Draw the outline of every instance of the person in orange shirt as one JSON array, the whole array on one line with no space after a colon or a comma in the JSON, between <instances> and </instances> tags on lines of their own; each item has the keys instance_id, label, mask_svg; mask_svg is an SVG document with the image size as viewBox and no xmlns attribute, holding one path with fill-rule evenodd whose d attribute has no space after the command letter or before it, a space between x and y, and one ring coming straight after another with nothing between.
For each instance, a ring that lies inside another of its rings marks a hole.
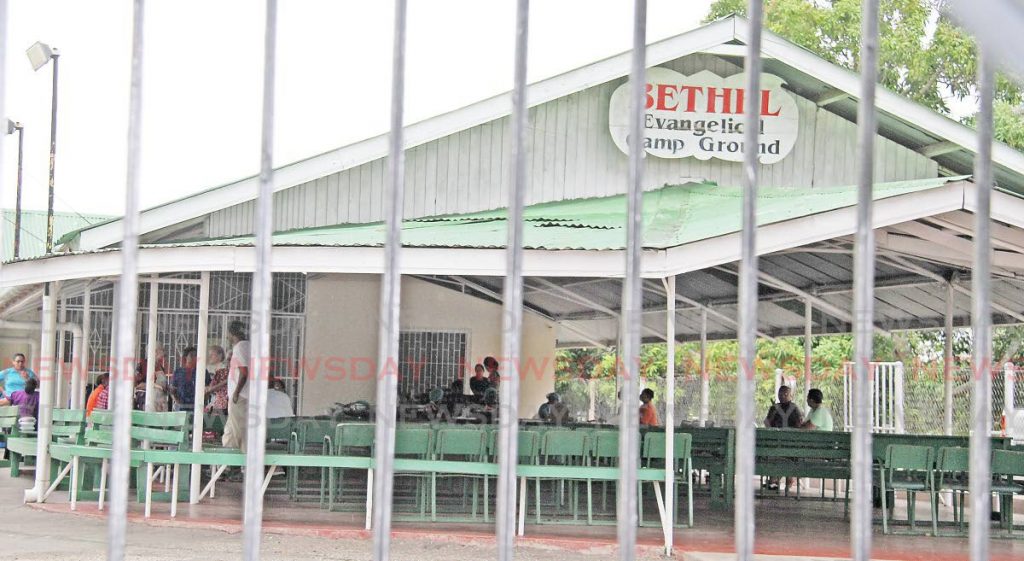
<instances>
[{"instance_id":1,"label":"person in orange shirt","mask_svg":"<svg viewBox=\"0 0 1024 561\"><path fill-rule=\"evenodd\" d=\"M657 412L652 402L654 395L654 391L649 388L642 391L640 395L640 399L642 403L640 407L640 417L639 424L642 426L659 426Z\"/></svg>"},{"instance_id":2,"label":"person in orange shirt","mask_svg":"<svg viewBox=\"0 0 1024 561\"><path fill-rule=\"evenodd\" d=\"M99 376L95 387L87 399L86 410L86 416L90 416L93 410L98 406L101 395L107 388L109 380L109 374L106 373ZM104 406L100 408L106 408L105 404Z\"/></svg>"}]
</instances>

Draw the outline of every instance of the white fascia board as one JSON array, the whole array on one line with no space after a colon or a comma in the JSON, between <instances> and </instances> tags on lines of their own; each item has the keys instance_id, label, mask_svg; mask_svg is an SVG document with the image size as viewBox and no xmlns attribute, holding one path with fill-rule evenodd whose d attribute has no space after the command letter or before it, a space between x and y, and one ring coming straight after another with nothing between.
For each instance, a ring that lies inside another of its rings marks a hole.
<instances>
[{"instance_id":1,"label":"white fascia board","mask_svg":"<svg viewBox=\"0 0 1024 561\"><path fill-rule=\"evenodd\" d=\"M881 111L929 134L949 141L971 152L976 154L978 132L935 111L890 91L880 85L876 89L876 107ZM765 55L779 60L785 64L847 93L854 99L860 99L860 78L858 74L824 60L815 54L766 30L762 34L762 51ZM999 165L1024 176L1024 155L1001 142L993 142L993 161ZM749 21L736 17L736 39L747 44L750 34Z\"/></svg>"},{"instance_id":2,"label":"white fascia board","mask_svg":"<svg viewBox=\"0 0 1024 561\"><path fill-rule=\"evenodd\" d=\"M255 199L257 194L258 178L253 176L143 211L140 217L140 235ZM277 192L384 157L388 151L388 133L278 168L273 173L273 190ZM511 91L408 126L404 130L404 142L406 149L509 115L511 111ZM530 85L527 91L527 102L530 108L628 75L630 67L630 51L620 54ZM648 65L653 66L733 40L735 18L727 18L650 45L647 50ZM88 251L103 248L120 242L123 236L123 222L119 219L80 232L79 249Z\"/></svg>"},{"instance_id":3,"label":"white fascia board","mask_svg":"<svg viewBox=\"0 0 1024 561\"><path fill-rule=\"evenodd\" d=\"M144 275L185 271L224 271L253 272L255 268L255 250L251 247L211 246L181 246L177 247L140 247L137 273ZM122 264L120 250L108 250L96 252L66 255L9 264L4 266L0 288L55 281L115 276L120 274ZM372 247L287 247L274 247L272 265L274 272L382 274L384 270L383 248ZM401 255L403 275L440 275L505 276L506 254L504 249L485 249L403 248ZM583 277L614 278L623 276L625 264L623 251L567 251L525 250L523 275L542 277ZM645 278L659 278L665 262L663 250L644 250Z\"/></svg>"},{"instance_id":4,"label":"white fascia board","mask_svg":"<svg viewBox=\"0 0 1024 561\"><path fill-rule=\"evenodd\" d=\"M856 206L843 208L759 227L757 234L757 254L763 255L850 235L856 231ZM972 184L963 181L949 183L938 188L891 197L875 201L873 212L873 225L875 229L952 211L962 209L964 204L964 190ZM741 257L741 233L731 234L680 246L666 250L664 276L690 272L739 261Z\"/></svg>"},{"instance_id":5,"label":"white fascia board","mask_svg":"<svg viewBox=\"0 0 1024 561\"><path fill-rule=\"evenodd\" d=\"M1024 228L1024 199L994 190L991 194L991 203L990 218L1020 228ZM964 209L974 213L977 209L977 186L970 183L965 192Z\"/></svg>"}]
</instances>

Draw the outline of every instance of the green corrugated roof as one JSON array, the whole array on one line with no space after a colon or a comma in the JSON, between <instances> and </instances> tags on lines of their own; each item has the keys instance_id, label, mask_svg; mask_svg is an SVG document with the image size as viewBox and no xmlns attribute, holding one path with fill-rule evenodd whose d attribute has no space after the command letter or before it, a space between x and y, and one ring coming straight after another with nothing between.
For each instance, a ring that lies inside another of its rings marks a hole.
<instances>
[{"instance_id":1,"label":"green corrugated roof","mask_svg":"<svg viewBox=\"0 0 1024 561\"><path fill-rule=\"evenodd\" d=\"M644 194L644 248L662 249L737 232L741 229L742 188L718 186L712 183L691 182L679 185L668 185ZM606 197L570 200L532 205L525 209L524 246L529 249L571 250L613 250L625 247L625 226L626 200L624 194ZM506 209L458 215L448 215L410 220L403 223L402 243L408 247L481 248L503 248L506 242ZM760 188L758 198L758 224L765 225L851 206L856 203L856 186L831 188ZM314 246L365 247L383 246L385 238L384 223L339 225L277 232L273 238L274 246ZM873 192L876 200L933 188L968 177L960 176L876 184ZM246 236L159 245L252 245L254 237Z\"/></svg>"},{"instance_id":2,"label":"green corrugated roof","mask_svg":"<svg viewBox=\"0 0 1024 561\"><path fill-rule=\"evenodd\" d=\"M35 210L22 210L21 232L19 254L21 259L31 258L44 255L47 224L47 212ZM58 240L65 235L91 225L111 219L110 215L83 215L76 213L54 212L54 247L59 245ZM11 209L3 209L3 239L2 258L4 262L10 261L13 257L15 210Z\"/></svg>"}]
</instances>

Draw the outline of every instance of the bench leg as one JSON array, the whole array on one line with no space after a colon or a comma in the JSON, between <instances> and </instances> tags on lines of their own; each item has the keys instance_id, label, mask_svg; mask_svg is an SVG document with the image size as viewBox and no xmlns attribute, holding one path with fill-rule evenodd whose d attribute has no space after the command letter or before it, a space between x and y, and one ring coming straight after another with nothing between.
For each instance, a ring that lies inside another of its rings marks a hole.
<instances>
[{"instance_id":1,"label":"bench leg","mask_svg":"<svg viewBox=\"0 0 1024 561\"><path fill-rule=\"evenodd\" d=\"M57 476L45 492L42 497L41 502L45 501L48 496L54 491L68 474L71 469L71 464L68 464Z\"/></svg>"},{"instance_id":2,"label":"bench leg","mask_svg":"<svg viewBox=\"0 0 1024 561\"><path fill-rule=\"evenodd\" d=\"M70 508L72 511L76 510L77 504L78 489L79 469L79 456L72 456L71 467L70 501Z\"/></svg>"},{"instance_id":3,"label":"bench leg","mask_svg":"<svg viewBox=\"0 0 1024 561\"><path fill-rule=\"evenodd\" d=\"M102 511L104 507L106 485L108 470L108 463L106 459L102 459L101 462L100 487L98 501L98 510Z\"/></svg>"},{"instance_id":4,"label":"bench leg","mask_svg":"<svg viewBox=\"0 0 1024 561\"><path fill-rule=\"evenodd\" d=\"M884 482L884 470L880 479L880 490L882 509L882 514L883 534L889 534L887 504L887 494Z\"/></svg>"},{"instance_id":5,"label":"bench leg","mask_svg":"<svg viewBox=\"0 0 1024 561\"><path fill-rule=\"evenodd\" d=\"M152 463L146 463L146 475L145 480L146 484L145 493L145 508L144 517L148 519L151 515L152 499L152 490L154 474L154 468Z\"/></svg>"},{"instance_id":6,"label":"bench leg","mask_svg":"<svg viewBox=\"0 0 1024 561\"><path fill-rule=\"evenodd\" d=\"M171 489L172 494L171 499L171 512L170 514L171 518L176 517L177 510L179 477L180 465L174 463L173 470Z\"/></svg>"},{"instance_id":7,"label":"bench leg","mask_svg":"<svg viewBox=\"0 0 1024 561\"><path fill-rule=\"evenodd\" d=\"M367 489L366 508L365 529L370 531L372 523L373 495L373 486L374 470L370 468L367 472Z\"/></svg>"},{"instance_id":8,"label":"bench leg","mask_svg":"<svg viewBox=\"0 0 1024 561\"><path fill-rule=\"evenodd\" d=\"M518 520L518 535L523 537L525 530L525 519L527 507L527 478L523 477L520 477L520 494Z\"/></svg>"},{"instance_id":9,"label":"bench leg","mask_svg":"<svg viewBox=\"0 0 1024 561\"><path fill-rule=\"evenodd\" d=\"M211 479L210 480L200 493L199 500L201 500L208 492L213 499L214 495L215 484L227 468L229 466L223 465L218 467L211 475Z\"/></svg>"}]
</instances>

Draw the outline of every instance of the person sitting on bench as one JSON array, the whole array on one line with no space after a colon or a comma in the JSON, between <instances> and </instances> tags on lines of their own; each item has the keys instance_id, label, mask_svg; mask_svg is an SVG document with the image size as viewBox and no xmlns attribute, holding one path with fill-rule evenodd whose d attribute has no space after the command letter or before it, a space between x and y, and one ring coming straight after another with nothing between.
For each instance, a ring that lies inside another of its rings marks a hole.
<instances>
[{"instance_id":1,"label":"person sitting on bench","mask_svg":"<svg viewBox=\"0 0 1024 561\"><path fill-rule=\"evenodd\" d=\"M833 421L831 413L828 408L822 407L823 399L823 394L820 389L814 388L808 391L807 400L809 411L806 420L801 424L801 428L814 430L829 431L833 431Z\"/></svg>"}]
</instances>

